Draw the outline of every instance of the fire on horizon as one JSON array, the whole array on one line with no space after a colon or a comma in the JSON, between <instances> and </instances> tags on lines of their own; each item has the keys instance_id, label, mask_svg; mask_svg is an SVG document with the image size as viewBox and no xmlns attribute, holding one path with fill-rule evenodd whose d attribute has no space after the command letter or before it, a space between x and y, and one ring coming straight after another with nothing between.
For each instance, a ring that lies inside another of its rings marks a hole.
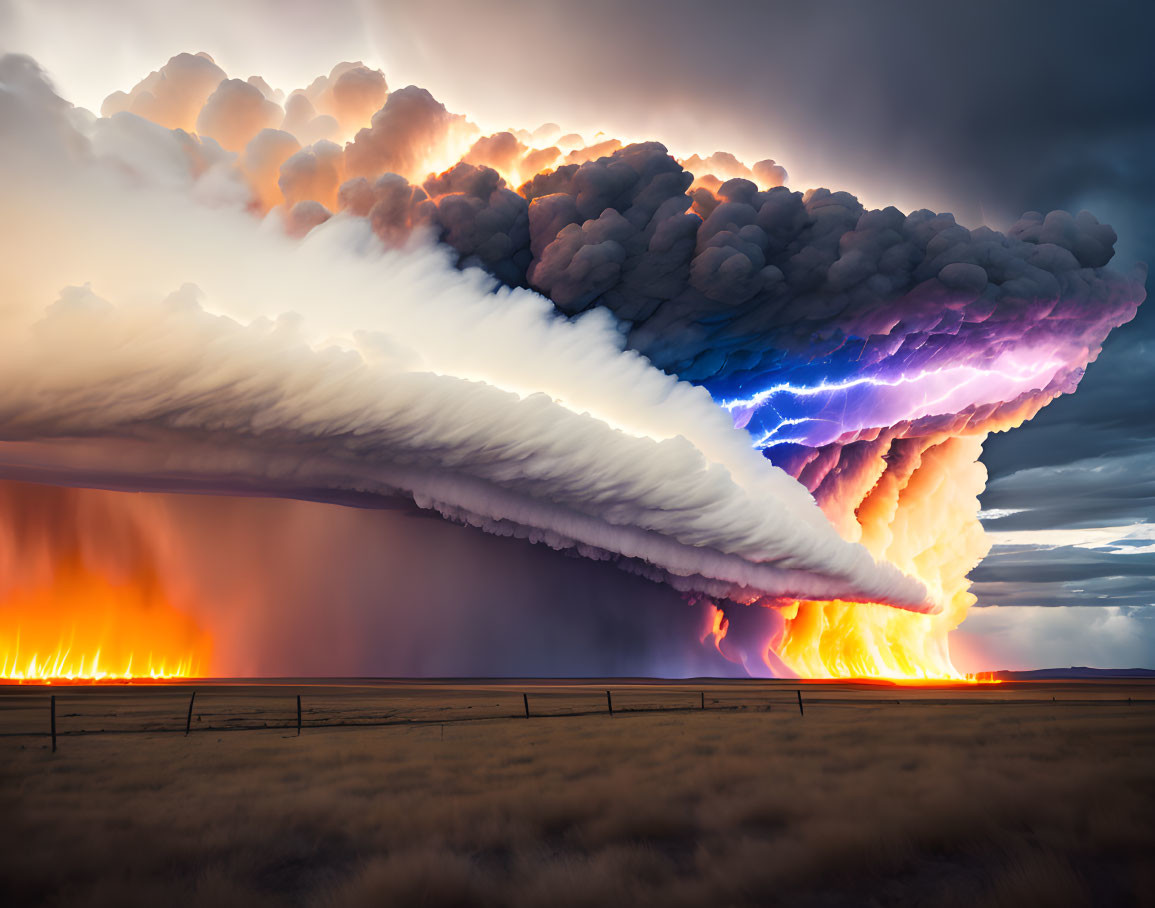
<instances>
[{"instance_id":1,"label":"fire on horizon","mask_svg":"<svg viewBox=\"0 0 1155 908\"><path fill-rule=\"evenodd\" d=\"M8 430L0 446L0 676L11 679L169 677L237 673L217 658L220 629L186 614L152 550L173 540L169 517L110 492L57 492L14 481L134 491L212 492L364 503L400 497L456 522L605 560L676 588L702 611L698 641L753 676L961 680L948 641L974 601L967 577L989 548L977 517L986 472L978 459L988 433L1011 430L1077 384L1111 329L1131 319L1144 295L1141 277L1109 270L1116 233L1087 213L1028 213L1006 233L960 227L949 214L866 209L848 192L788 190L786 170L769 158L748 165L725 153L676 161L662 145L565 135L554 125L485 135L419 87L390 91L382 72L349 62L288 95L257 79L231 79L206 55L181 54L88 118L55 96L31 61L8 57L0 64L3 195L29 218L5 229L22 262L2 289L28 304L4 315L0 405ZM765 609L755 623L731 620L751 607Z\"/></svg>"}]
</instances>

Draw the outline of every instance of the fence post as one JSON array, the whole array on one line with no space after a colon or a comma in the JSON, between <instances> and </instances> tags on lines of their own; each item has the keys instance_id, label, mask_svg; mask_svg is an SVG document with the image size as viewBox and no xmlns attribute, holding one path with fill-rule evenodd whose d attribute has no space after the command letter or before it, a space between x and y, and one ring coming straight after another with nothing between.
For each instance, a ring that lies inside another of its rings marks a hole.
<instances>
[{"instance_id":1,"label":"fence post","mask_svg":"<svg viewBox=\"0 0 1155 908\"><path fill-rule=\"evenodd\" d=\"M300 736L302 724L302 716L301 695L297 694L297 735Z\"/></svg>"},{"instance_id":2,"label":"fence post","mask_svg":"<svg viewBox=\"0 0 1155 908\"><path fill-rule=\"evenodd\" d=\"M191 721L196 692L194 689L190 698L186 723L186 738L189 734L191 729Z\"/></svg>"},{"instance_id":3,"label":"fence post","mask_svg":"<svg viewBox=\"0 0 1155 908\"><path fill-rule=\"evenodd\" d=\"M804 717L803 699L802 701L801 690L796 691L797 696L800 715Z\"/></svg>"},{"instance_id":4,"label":"fence post","mask_svg":"<svg viewBox=\"0 0 1155 908\"><path fill-rule=\"evenodd\" d=\"M51 745L52 754L56 752L57 748L56 715L56 699L55 695L51 695L50 704Z\"/></svg>"},{"instance_id":5,"label":"fence post","mask_svg":"<svg viewBox=\"0 0 1155 908\"><path fill-rule=\"evenodd\" d=\"M525 718L528 719L530 716L528 701L528 697L526 693L523 693L523 701L525 714Z\"/></svg>"},{"instance_id":6,"label":"fence post","mask_svg":"<svg viewBox=\"0 0 1155 908\"><path fill-rule=\"evenodd\" d=\"M609 690L606 690L607 706L609 715L612 716L613 715L613 711L611 693Z\"/></svg>"},{"instance_id":7,"label":"fence post","mask_svg":"<svg viewBox=\"0 0 1155 908\"><path fill-rule=\"evenodd\" d=\"M705 709L704 692L700 692L701 703L700 707L703 711Z\"/></svg>"}]
</instances>

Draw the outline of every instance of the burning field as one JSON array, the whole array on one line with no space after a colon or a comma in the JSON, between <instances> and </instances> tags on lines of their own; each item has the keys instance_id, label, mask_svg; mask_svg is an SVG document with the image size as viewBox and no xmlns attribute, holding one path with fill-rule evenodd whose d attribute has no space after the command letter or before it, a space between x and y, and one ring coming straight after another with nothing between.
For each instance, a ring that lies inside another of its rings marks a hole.
<instances>
[{"instance_id":1,"label":"burning field","mask_svg":"<svg viewBox=\"0 0 1155 908\"><path fill-rule=\"evenodd\" d=\"M0 689L0 872L10 904L76 905L576 905L1006 906L1149 905L1154 900L1155 690L1143 682L1014 683L933 687L820 683L802 685L805 715L799 715L795 684L747 681L659 684L616 682L286 682L262 685L201 684L189 718L187 686L11 686ZM57 694L58 752L51 754L47 730L49 691ZM302 694L304 730L297 738L294 698ZM606 687L612 687L614 716L607 714ZM524 719L522 693L527 692L532 718Z\"/></svg>"}]
</instances>

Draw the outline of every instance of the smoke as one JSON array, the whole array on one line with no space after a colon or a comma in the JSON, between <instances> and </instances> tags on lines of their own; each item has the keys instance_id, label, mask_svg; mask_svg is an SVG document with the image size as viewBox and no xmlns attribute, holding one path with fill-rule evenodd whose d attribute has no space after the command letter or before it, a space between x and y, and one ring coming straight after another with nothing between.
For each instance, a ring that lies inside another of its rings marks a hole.
<instances>
[{"instance_id":1,"label":"smoke","mask_svg":"<svg viewBox=\"0 0 1155 908\"><path fill-rule=\"evenodd\" d=\"M422 247L385 251L365 219L333 217L296 243L273 222L258 223L236 205L238 181L215 142L197 142L195 166L158 180L151 170L180 159L189 139L183 133L146 133L147 169L114 153L143 130L128 114L90 124L52 95L29 60L5 59L3 194L20 217L5 221L3 242L17 266L5 272L0 407L6 436L0 454L5 476L68 484L292 496L369 503L402 497L459 522L604 559L686 590L740 601L802 595L883 601L919 610L933 607L922 584L841 539L802 487L763 460L704 391L673 379L628 350L605 312L564 321L546 299L525 290L499 290L479 271L455 271L444 252Z\"/></svg>"}]
</instances>

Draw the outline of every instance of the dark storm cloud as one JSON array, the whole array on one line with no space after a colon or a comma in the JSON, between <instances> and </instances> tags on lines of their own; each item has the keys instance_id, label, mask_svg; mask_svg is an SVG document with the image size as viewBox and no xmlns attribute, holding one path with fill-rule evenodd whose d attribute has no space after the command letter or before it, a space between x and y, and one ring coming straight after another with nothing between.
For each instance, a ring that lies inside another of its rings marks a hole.
<instances>
[{"instance_id":1,"label":"dark storm cloud","mask_svg":"<svg viewBox=\"0 0 1155 908\"><path fill-rule=\"evenodd\" d=\"M1090 580L1118 581L1120 587L1139 595L1142 601L1134 604L1148 605L1151 601L1150 586L1141 580L1155 573L1155 555L1113 554L1069 546L1046 548L1041 551L1032 547L1007 546L998 548L970 575L980 584L1003 582L1014 587L1026 583L1081 585Z\"/></svg>"},{"instance_id":2,"label":"dark storm cloud","mask_svg":"<svg viewBox=\"0 0 1155 908\"><path fill-rule=\"evenodd\" d=\"M659 4L590 0L576 18L567 2L544 0L532 5L498 4L529 38L565 34L565 43L548 42L549 54L530 54L535 78L519 87L519 103L557 118L557 98L571 116L595 121L612 114L657 136L667 120L682 142L714 144L720 134L748 144L750 156L770 154L791 171L846 174L845 189L868 189L876 204L900 197L954 212L962 223L1006 227L1024 211L1091 210L1120 232L1119 264L1155 260L1155 55L1151 51L1155 6L1123 0L1088 3L1077 0L917 4L907 0L791 2L667 0ZM990 440L985 459L995 476L1040 463L1063 463L1112 451L1153 437L1155 415L1135 389L1155 386L1155 312L1111 337L1100 364L1093 365L1078 395L1056 402L1025 428ZM486 92L467 75L484 61L496 81L517 85L524 62L496 58L471 34L445 34L438 51L462 62L462 73L448 72L441 83L461 106L476 111ZM379 41L395 56L419 67L425 60L403 38L435 15L416 5L380 3ZM462 0L438 4L438 18L470 7ZM579 68L586 92L565 91ZM693 108L695 129L677 126ZM598 67L581 66L596 55Z\"/></svg>"},{"instance_id":3,"label":"dark storm cloud","mask_svg":"<svg viewBox=\"0 0 1155 908\"><path fill-rule=\"evenodd\" d=\"M413 190L393 174L346 183L338 197L355 213L368 213L381 237L394 242L423 224L459 253L462 265L480 264L508 284L538 289L570 316L598 306L610 309L628 331L628 343L668 372L700 382L759 380L768 372L833 356L845 369L868 370L889 361L908 369L972 359L980 363L1019 342L1042 357L1059 352L1070 359L1098 345L1107 329L1129 319L1142 292L1136 277L1108 270L1116 232L1086 212L1027 213L1004 234L983 227L968 231L950 215L921 210L905 215L894 207L868 211L851 193L821 189L804 194L778 186L765 191L741 178L688 195L693 178L661 145L652 142L629 146L592 161L537 175L514 193L491 168L462 163ZM712 202L706 217L696 198L705 192Z\"/></svg>"},{"instance_id":4,"label":"dark storm cloud","mask_svg":"<svg viewBox=\"0 0 1155 908\"><path fill-rule=\"evenodd\" d=\"M979 606L1028 606L1032 607L1089 606L1121 606L1143 608L1151 606L1152 600L1149 575L1106 574L1071 580L1038 579L1031 573L1041 563L1046 564L1046 556L1031 559L1027 580L1020 576L1004 580L992 579L976 579L970 590L977 596ZM987 571L984 564L983 577L998 577L998 567Z\"/></svg>"},{"instance_id":5,"label":"dark storm cloud","mask_svg":"<svg viewBox=\"0 0 1155 908\"><path fill-rule=\"evenodd\" d=\"M1010 530L1043 530L1103 526L1148 522L1155 511L1155 451L1147 450L1078 461L1067 464L1031 468L991 481L983 497L984 505L991 510L1018 511L984 523L988 529L998 532Z\"/></svg>"},{"instance_id":6,"label":"dark storm cloud","mask_svg":"<svg viewBox=\"0 0 1155 908\"><path fill-rule=\"evenodd\" d=\"M709 381L743 373L757 375L779 367L784 353L810 361L838 351L853 341L855 369L866 369L892 356L914 366L919 359L962 349L978 352L993 343L1036 342L1079 310L1081 297L1106 310L1141 293L1124 278L1099 271L1112 257L1115 232L1086 213L1028 213L1004 235L983 227L969 232L949 215L920 210L906 216L895 208L867 211L851 193L818 190L805 194L778 187L762 192L750 180L734 179L722 184L705 219L689 212L688 174L679 171L659 144L635 145L600 160L536 177L522 189L529 199L534 260L528 281L569 314L597 305L606 306L631 326L630 343L662 367L692 380Z\"/></svg>"},{"instance_id":7,"label":"dark storm cloud","mask_svg":"<svg viewBox=\"0 0 1155 908\"><path fill-rule=\"evenodd\" d=\"M1151 522L1155 511L1155 452L1135 438L1127 445L1121 445L1118 454L1022 470L993 480L982 498L989 509L1007 514L983 521L987 529L999 533L1020 531L1024 542L1030 542L1032 531L1073 530L1116 527L1111 540L1089 540L1082 546L1045 544L997 545L971 576L980 605L1122 605L1149 606L1155 603L1152 580L1155 575L1155 558L1149 538L1127 538Z\"/></svg>"}]
</instances>

